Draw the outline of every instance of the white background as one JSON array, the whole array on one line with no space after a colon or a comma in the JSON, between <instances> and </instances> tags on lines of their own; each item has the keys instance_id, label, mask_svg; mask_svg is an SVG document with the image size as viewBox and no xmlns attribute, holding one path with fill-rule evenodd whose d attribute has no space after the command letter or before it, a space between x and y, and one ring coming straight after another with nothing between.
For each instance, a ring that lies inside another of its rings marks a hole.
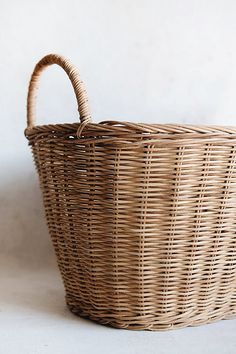
<instances>
[{"instance_id":1,"label":"white background","mask_svg":"<svg viewBox=\"0 0 236 354\"><path fill-rule=\"evenodd\" d=\"M26 123L26 97L29 78L35 64L44 55L53 52L67 56L79 69L88 91L94 122L107 119L127 120L139 122L169 123L214 124L234 125L236 121L236 2L232 0L87 0L57 0L26 1L0 0L0 153L0 257L1 263L0 322L4 329L0 331L0 353L84 353L91 352L140 353L145 350L149 353L236 353L235 321L224 321L214 325L165 333L130 332L108 329L71 316L64 306L63 292L45 222L39 187L30 152L23 134ZM50 67L42 77L37 106L37 123L73 122L78 120L75 97L67 77L60 68Z\"/></svg>"}]
</instances>

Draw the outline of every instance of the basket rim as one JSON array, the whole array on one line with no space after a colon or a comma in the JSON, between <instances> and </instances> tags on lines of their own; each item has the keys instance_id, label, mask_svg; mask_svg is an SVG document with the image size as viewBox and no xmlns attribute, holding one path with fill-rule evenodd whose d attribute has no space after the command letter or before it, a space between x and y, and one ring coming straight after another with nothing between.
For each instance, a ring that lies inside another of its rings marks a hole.
<instances>
[{"instance_id":1,"label":"basket rim","mask_svg":"<svg viewBox=\"0 0 236 354\"><path fill-rule=\"evenodd\" d=\"M138 123L131 122L125 121L117 121L108 120L97 123L91 123L87 124L83 131L83 135L88 136L92 130L97 132L98 134L113 133L139 133L166 134L170 135L175 134L200 134L201 136L204 134L210 135L214 134L221 135L236 135L236 126L214 125L204 125L182 124L178 124L172 123L168 124L162 123L158 124ZM41 133L61 131L75 133L80 125L80 122L74 123L64 123L50 124L36 125L32 127L26 127L25 132L26 137L33 135L37 133Z\"/></svg>"}]
</instances>

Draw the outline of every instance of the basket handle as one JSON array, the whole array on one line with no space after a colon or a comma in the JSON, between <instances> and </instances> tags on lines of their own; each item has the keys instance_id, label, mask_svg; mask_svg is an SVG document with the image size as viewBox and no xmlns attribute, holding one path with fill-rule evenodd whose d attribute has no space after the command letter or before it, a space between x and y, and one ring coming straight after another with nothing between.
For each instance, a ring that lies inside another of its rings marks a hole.
<instances>
[{"instance_id":1,"label":"basket handle","mask_svg":"<svg viewBox=\"0 0 236 354\"><path fill-rule=\"evenodd\" d=\"M42 58L36 65L32 74L29 85L28 89L27 104L27 128L32 128L35 124L35 108L36 102L37 92L39 81L40 76L44 69L51 65L56 64L63 68L67 74L72 84L76 97L78 105L78 109L80 116L80 121L81 123L77 133L80 133L85 125L91 122L91 115L89 110L88 103L87 93L85 89L84 85L80 78L79 74L75 67L70 63L70 61L59 55L53 54L49 54Z\"/></svg>"}]
</instances>

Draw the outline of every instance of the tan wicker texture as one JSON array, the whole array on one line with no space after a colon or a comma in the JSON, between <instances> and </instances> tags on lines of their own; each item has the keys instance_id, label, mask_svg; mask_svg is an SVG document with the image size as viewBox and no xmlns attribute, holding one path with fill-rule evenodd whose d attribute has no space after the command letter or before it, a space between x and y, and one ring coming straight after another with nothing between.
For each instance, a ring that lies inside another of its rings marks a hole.
<instances>
[{"instance_id":1,"label":"tan wicker texture","mask_svg":"<svg viewBox=\"0 0 236 354\"><path fill-rule=\"evenodd\" d=\"M49 55L42 59L36 67L29 86L28 105L28 126L26 134L32 149L41 184L48 225L66 290L66 300L70 309L75 313L118 328L160 330L211 322L236 315L236 128L215 126L165 125L155 125L114 122L91 123L86 94L77 73L65 59L55 55ZM56 63L63 67L71 79L77 98L82 123L35 126L33 108L38 77L45 66Z\"/></svg>"}]
</instances>

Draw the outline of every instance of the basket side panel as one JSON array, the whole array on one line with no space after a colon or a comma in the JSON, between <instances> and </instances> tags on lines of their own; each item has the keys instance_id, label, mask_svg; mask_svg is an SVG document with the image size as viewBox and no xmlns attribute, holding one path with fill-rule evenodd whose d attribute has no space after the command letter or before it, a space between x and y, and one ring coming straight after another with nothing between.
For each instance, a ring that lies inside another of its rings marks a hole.
<instances>
[{"instance_id":1,"label":"basket side panel","mask_svg":"<svg viewBox=\"0 0 236 354\"><path fill-rule=\"evenodd\" d=\"M206 322L232 315L236 312L236 236L236 183L235 148L227 142L197 143L192 144L188 141L171 144L155 143L136 146L99 143L79 143L72 139L44 140L32 146L43 193L47 220L66 290L67 302L73 311L100 321L120 327L158 329L184 326Z\"/></svg>"}]
</instances>

